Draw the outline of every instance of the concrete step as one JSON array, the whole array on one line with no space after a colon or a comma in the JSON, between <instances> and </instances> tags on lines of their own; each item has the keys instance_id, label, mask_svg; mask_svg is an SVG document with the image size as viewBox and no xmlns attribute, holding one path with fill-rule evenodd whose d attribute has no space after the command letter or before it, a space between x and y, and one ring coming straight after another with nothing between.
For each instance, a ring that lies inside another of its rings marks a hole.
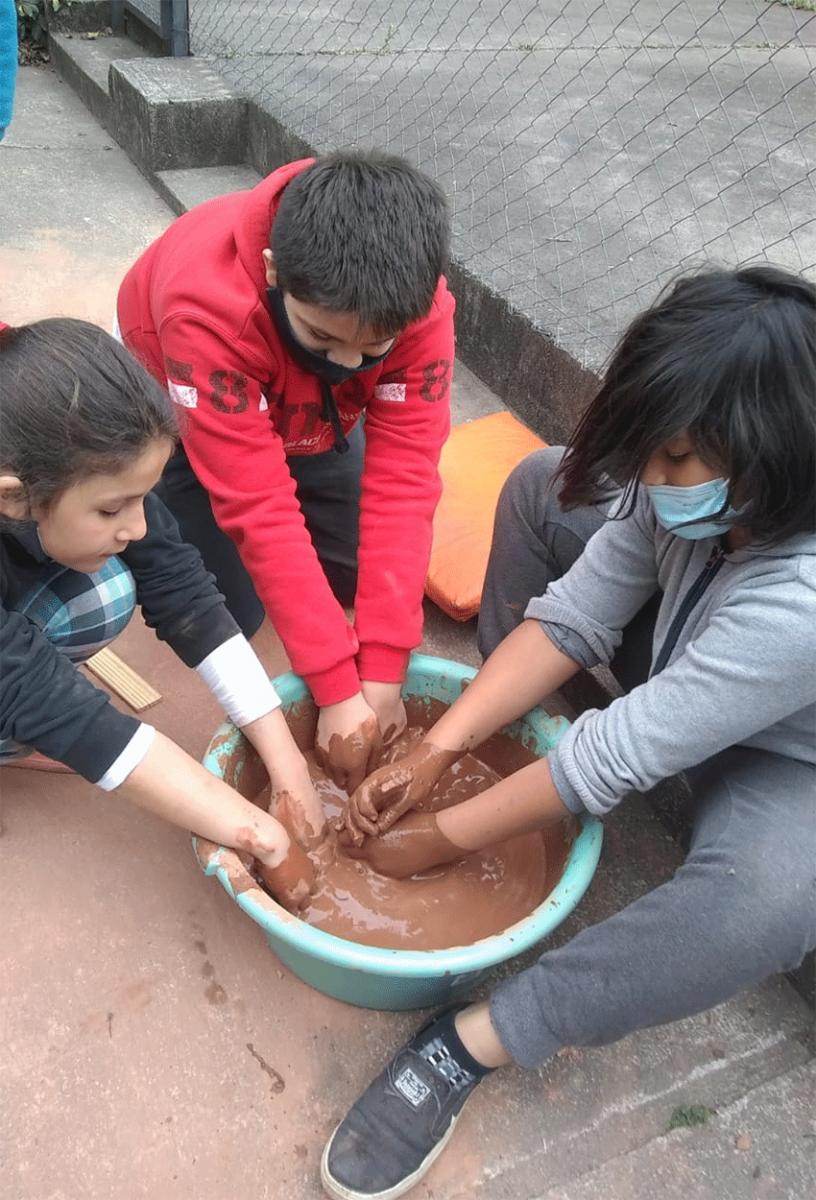
<instances>
[{"instance_id":1,"label":"concrete step","mask_svg":"<svg viewBox=\"0 0 816 1200\"><path fill-rule=\"evenodd\" d=\"M749 1197L771 1197L775 1200L800 1200L816 1193L816 1126L813 1119L816 1100L816 1064L809 1062L759 1086L734 1103L721 1108L701 1126L675 1130L617 1158L562 1187L546 1190L538 1200L651 1200L658 1195L663 1200L745 1200Z\"/></svg>"},{"instance_id":2,"label":"concrete step","mask_svg":"<svg viewBox=\"0 0 816 1200\"><path fill-rule=\"evenodd\" d=\"M53 31L49 38L55 67L135 162L150 177L161 171L240 165L245 161L247 146L247 105L203 59L151 57L150 52L129 38L103 34L91 39L87 34Z\"/></svg>"},{"instance_id":3,"label":"concrete step","mask_svg":"<svg viewBox=\"0 0 816 1200\"><path fill-rule=\"evenodd\" d=\"M251 188L263 178L253 167L243 163L224 166L166 170L155 172L154 183L158 192L173 211L180 214L203 202L234 191Z\"/></svg>"},{"instance_id":4,"label":"concrete step","mask_svg":"<svg viewBox=\"0 0 816 1200\"><path fill-rule=\"evenodd\" d=\"M247 119L246 102L229 88L221 77L203 61L195 58L140 58L112 63L109 78L111 103L114 110L114 132L120 144L140 166L151 174L163 170L210 166L238 165L245 160Z\"/></svg>"},{"instance_id":5,"label":"concrete step","mask_svg":"<svg viewBox=\"0 0 816 1200\"><path fill-rule=\"evenodd\" d=\"M49 38L52 59L58 72L80 96L92 113L107 129L111 129L111 109L108 82L111 63L145 56L145 51L126 37L103 35L90 40L83 33L57 32L51 31Z\"/></svg>"}]
</instances>

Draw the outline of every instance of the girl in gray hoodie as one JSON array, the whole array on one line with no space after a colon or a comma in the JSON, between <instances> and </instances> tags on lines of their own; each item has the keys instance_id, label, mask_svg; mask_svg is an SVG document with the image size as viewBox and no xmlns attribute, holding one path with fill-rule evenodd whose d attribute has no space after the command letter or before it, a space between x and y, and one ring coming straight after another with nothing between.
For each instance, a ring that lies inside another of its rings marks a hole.
<instances>
[{"instance_id":1,"label":"girl in gray hoodie","mask_svg":"<svg viewBox=\"0 0 816 1200\"><path fill-rule=\"evenodd\" d=\"M400 877L577 812L604 815L626 797L683 770L692 792L693 826L689 856L672 879L496 987L487 1002L442 1013L416 1034L355 1104L327 1144L321 1168L325 1190L346 1200L398 1196L416 1184L440 1152L476 1083L490 1070L510 1061L535 1068L563 1047L607 1044L641 1027L673 1021L718 1004L740 989L798 965L816 941L816 290L800 277L767 266L686 276L630 326L612 357L601 386L567 447L532 454L510 477L499 502L478 635L486 662L476 679L406 760L373 774L351 799L346 819L348 838L377 869ZM551 754L476 797L438 815L410 812L449 765L586 667L608 663L626 692L603 710L583 712Z\"/></svg>"}]
</instances>

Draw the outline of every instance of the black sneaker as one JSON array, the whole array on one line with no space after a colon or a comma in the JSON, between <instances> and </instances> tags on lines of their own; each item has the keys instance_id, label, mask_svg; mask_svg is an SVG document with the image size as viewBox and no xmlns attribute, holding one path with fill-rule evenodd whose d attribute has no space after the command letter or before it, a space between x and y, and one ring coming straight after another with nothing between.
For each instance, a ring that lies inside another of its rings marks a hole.
<instances>
[{"instance_id":1,"label":"black sneaker","mask_svg":"<svg viewBox=\"0 0 816 1200\"><path fill-rule=\"evenodd\" d=\"M337 1200L396 1200L420 1181L450 1139L462 1108L477 1084L489 1071L476 1062L463 1046L454 1027L454 1015L467 1005L459 1005L434 1016L414 1036L365 1091L333 1133L326 1146L321 1161L321 1181L327 1194Z\"/></svg>"}]
</instances>

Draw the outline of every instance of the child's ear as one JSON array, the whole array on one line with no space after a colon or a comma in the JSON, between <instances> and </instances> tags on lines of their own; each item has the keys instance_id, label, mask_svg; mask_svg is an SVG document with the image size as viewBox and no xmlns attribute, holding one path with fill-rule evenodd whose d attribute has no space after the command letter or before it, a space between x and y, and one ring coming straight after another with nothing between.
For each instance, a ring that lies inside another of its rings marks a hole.
<instances>
[{"instance_id":1,"label":"child's ear","mask_svg":"<svg viewBox=\"0 0 816 1200\"><path fill-rule=\"evenodd\" d=\"M267 248L262 251L267 284L269 288L273 288L277 286L277 272L273 253L271 249Z\"/></svg>"},{"instance_id":2,"label":"child's ear","mask_svg":"<svg viewBox=\"0 0 816 1200\"><path fill-rule=\"evenodd\" d=\"M30 515L27 491L21 480L16 476L10 473L4 473L0 469L0 515L15 520L27 520Z\"/></svg>"}]
</instances>

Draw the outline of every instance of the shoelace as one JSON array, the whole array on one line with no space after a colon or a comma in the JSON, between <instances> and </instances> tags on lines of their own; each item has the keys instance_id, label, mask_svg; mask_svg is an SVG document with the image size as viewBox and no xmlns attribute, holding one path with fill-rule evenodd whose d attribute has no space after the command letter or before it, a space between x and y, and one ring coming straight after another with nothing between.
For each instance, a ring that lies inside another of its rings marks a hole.
<instances>
[{"instance_id":1,"label":"shoelace","mask_svg":"<svg viewBox=\"0 0 816 1200\"><path fill-rule=\"evenodd\" d=\"M453 1090L457 1092L475 1082L475 1077L465 1068L454 1059L447 1047L439 1037L433 1039L422 1048L419 1053L437 1073L441 1075Z\"/></svg>"}]
</instances>

